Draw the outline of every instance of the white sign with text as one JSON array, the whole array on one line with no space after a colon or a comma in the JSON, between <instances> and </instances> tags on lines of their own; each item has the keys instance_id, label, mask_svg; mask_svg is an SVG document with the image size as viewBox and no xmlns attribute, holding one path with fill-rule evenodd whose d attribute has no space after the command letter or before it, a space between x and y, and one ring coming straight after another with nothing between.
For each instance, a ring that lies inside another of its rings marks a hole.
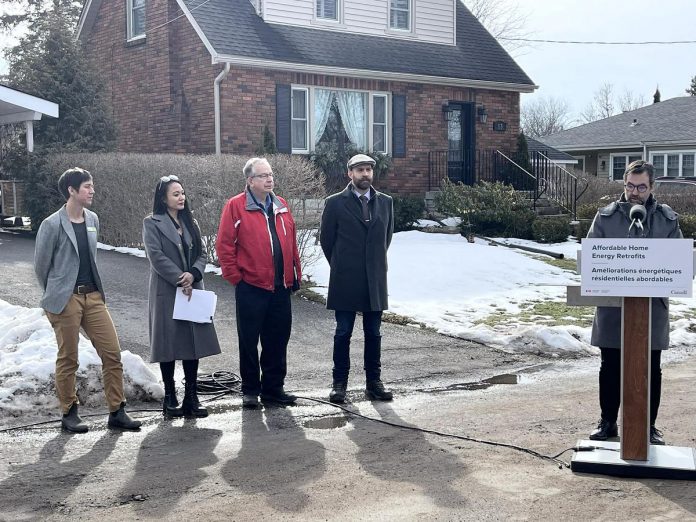
<instances>
[{"instance_id":1,"label":"white sign with text","mask_svg":"<svg viewBox=\"0 0 696 522\"><path fill-rule=\"evenodd\" d=\"M692 297L694 262L694 243L692 239L632 239L606 238L598 239L588 238L582 240L581 263L581 295L586 296L662 297Z\"/></svg>"}]
</instances>

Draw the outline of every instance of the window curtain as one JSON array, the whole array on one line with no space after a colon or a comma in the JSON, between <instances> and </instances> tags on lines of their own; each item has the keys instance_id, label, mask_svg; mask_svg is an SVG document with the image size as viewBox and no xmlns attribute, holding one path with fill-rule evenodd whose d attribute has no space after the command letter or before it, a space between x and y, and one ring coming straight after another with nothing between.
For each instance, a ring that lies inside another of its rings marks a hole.
<instances>
[{"instance_id":1,"label":"window curtain","mask_svg":"<svg viewBox=\"0 0 696 522\"><path fill-rule=\"evenodd\" d=\"M365 101L366 97L364 93L345 91L337 91L336 97L340 114L348 137L358 150L366 151L366 106Z\"/></svg>"},{"instance_id":2,"label":"window curtain","mask_svg":"<svg viewBox=\"0 0 696 522\"><path fill-rule=\"evenodd\" d=\"M326 89L316 89L314 93L314 120L315 124L314 129L314 145L316 145L324 132L329 118L334 92Z\"/></svg>"}]
</instances>

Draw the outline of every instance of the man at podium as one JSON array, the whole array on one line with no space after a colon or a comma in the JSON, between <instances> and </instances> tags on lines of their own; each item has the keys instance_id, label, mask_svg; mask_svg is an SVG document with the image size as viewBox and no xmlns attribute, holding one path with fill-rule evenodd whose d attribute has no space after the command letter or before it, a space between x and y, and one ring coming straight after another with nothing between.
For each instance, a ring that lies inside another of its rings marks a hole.
<instances>
[{"instance_id":1,"label":"man at podium","mask_svg":"<svg viewBox=\"0 0 696 522\"><path fill-rule=\"evenodd\" d=\"M623 174L624 192L618 200L599 210L588 233L587 238L683 238L677 215L668 205L658 203L653 195L654 185L654 165L639 159L629 164ZM621 307L597 307L592 326L591 344L601 349L601 364L599 374L599 398L601 417L596 428L590 435L590 440L603 440L618 436L617 418L620 405L621 341ZM669 347L669 304L667 298L652 298L650 402L650 444L665 445L662 434L655 426L661 395L661 352Z\"/></svg>"}]
</instances>

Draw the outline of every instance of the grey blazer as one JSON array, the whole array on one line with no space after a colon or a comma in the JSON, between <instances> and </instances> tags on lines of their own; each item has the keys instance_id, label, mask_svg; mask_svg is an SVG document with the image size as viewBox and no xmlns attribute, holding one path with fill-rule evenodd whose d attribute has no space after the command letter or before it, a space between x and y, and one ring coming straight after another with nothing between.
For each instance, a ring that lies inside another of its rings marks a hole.
<instances>
[{"instance_id":1,"label":"grey blazer","mask_svg":"<svg viewBox=\"0 0 696 522\"><path fill-rule=\"evenodd\" d=\"M56 314L61 314L73 293L79 270L79 258L77 242L65 205L42 222L36 237L34 267L43 295L41 301L41 306L44 310ZM105 297L102 284L96 264L97 244L99 229L98 215L88 209L84 209L84 214L88 239L91 265L96 284L104 300Z\"/></svg>"}]
</instances>

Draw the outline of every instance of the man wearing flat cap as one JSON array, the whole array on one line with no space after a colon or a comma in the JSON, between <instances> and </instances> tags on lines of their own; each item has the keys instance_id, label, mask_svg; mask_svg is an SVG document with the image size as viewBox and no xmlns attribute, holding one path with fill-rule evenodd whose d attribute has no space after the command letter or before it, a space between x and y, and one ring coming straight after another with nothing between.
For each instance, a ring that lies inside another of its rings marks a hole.
<instances>
[{"instance_id":1,"label":"man wearing flat cap","mask_svg":"<svg viewBox=\"0 0 696 522\"><path fill-rule=\"evenodd\" d=\"M336 325L333 348L333 384L329 399L335 403L345 403L350 364L350 342L357 312L362 312L364 337L364 367L366 374L366 396L372 400L392 400L392 394L381 381L381 336L380 331L382 312L388 308L387 277L387 253L393 234L393 203L391 197L374 189L372 185L375 159L359 153L348 160L348 176L351 181L344 190L327 198L322 216L320 235L321 246L330 266L330 277L327 302L327 308L335 311Z\"/></svg>"}]
</instances>

